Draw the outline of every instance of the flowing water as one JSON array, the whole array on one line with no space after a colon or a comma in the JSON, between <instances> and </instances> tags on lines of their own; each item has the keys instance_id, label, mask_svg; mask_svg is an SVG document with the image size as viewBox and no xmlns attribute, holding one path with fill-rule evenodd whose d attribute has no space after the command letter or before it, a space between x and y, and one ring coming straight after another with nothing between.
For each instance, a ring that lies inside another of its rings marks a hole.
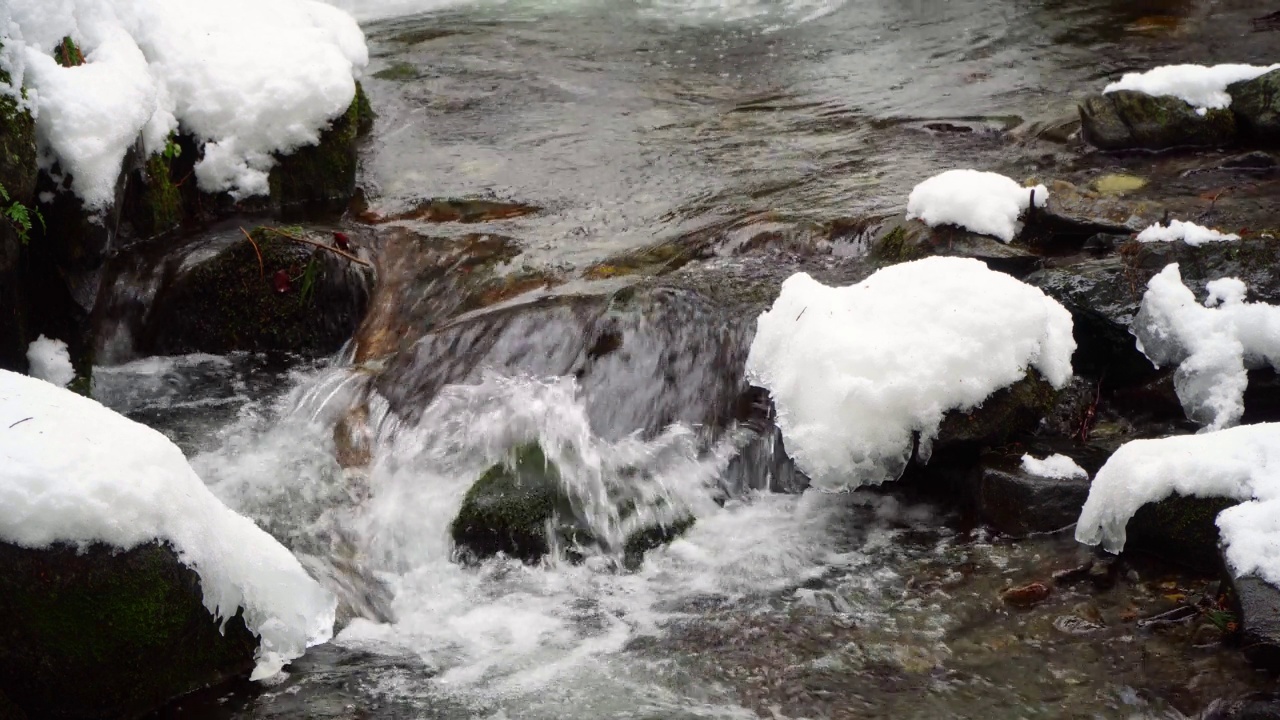
<instances>
[{"instance_id":1,"label":"flowing water","mask_svg":"<svg viewBox=\"0 0 1280 720\"><path fill-rule=\"evenodd\" d=\"M1075 97L1117 72L1162 60L1257 61L1261 41L1224 43L1255 10L1248 2L1064 0L334 0L363 19L374 59L365 85L381 118L361 160L368 211L386 218L429 198L481 198L536 206L536 212L474 225L407 219L392 224L423 238L499 233L517 247L506 268L574 279L539 299L442 318L412 282L386 313L403 321L392 356L368 361L358 346L325 363L246 355L140 359L96 373L95 395L176 439L213 492L287 544L341 599L340 632L271 685L224 688L168 709L166 718L1058 718L1183 717L1213 698L1262 684L1234 653L1217 647L1206 624L1140 627L1135 621L1207 590L1205 581L1155 567L1125 564L1095 584L1063 585L1032 610L1002 604L999 593L1091 558L1066 535L1009 541L972 527L951 508L884 492L796 493L774 441L742 407L742 367L755 308L720 280L623 293L607 280L578 277L583 267L719 227L722 265L758 232L784 238L841 220L900 210L913 183L939 170L963 164L1027 176L1071 165L1062 147L1006 131L1071 112ZM517 444L540 442L600 543L529 566L510 560L456 563L447 529L472 481ZM695 516L691 530L628 569L614 552L636 521ZM856 251L823 246L828 276L857 276ZM772 277L790 271L770 256L758 264ZM101 336L127 346L128 335L106 330ZM148 292L122 286L126 300Z\"/></svg>"}]
</instances>

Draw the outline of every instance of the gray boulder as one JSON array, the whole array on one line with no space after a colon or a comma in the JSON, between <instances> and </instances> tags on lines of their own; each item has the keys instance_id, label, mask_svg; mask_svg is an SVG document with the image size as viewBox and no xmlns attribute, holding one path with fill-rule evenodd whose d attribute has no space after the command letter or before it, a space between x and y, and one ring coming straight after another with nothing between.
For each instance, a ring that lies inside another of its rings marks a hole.
<instances>
[{"instance_id":1,"label":"gray boulder","mask_svg":"<svg viewBox=\"0 0 1280 720\"><path fill-rule=\"evenodd\" d=\"M1235 116L1229 109L1210 109L1202 115L1192 106L1179 98L1171 96L1153 96L1137 91L1120 90L1111 93L1090 95L1079 106L1082 136L1090 145L1105 150L1150 149L1155 150L1184 146L1221 147L1235 143L1237 132Z\"/></svg>"},{"instance_id":2,"label":"gray boulder","mask_svg":"<svg viewBox=\"0 0 1280 720\"><path fill-rule=\"evenodd\" d=\"M1275 70L1254 79L1229 85L1228 92L1232 98L1231 109L1235 115L1241 134L1257 144L1273 146L1280 146L1280 70Z\"/></svg>"}]
</instances>

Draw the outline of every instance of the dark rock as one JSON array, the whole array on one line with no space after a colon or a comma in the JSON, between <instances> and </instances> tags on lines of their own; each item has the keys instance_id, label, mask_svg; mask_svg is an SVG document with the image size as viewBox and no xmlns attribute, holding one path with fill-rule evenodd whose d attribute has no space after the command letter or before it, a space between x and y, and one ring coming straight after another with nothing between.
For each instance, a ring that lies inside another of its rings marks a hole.
<instances>
[{"instance_id":1,"label":"dark rock","mask_svg":"<svg viewBox=\"0 0 1280 720\"><path fill-rule=\"evenodd\" d=\"M203 245L168 258L165 275L142 330L138 349L145 354L224 353L239 350L323 354L333 352L349 339L363 316L368 300L369 270L334 253L291 241L266 228L253 230L253 243L238 232L213 242L213 249ZM281 292L271 280L281 271L291 283Z\"/></svg>"},{"instance_id":2,"label":"dark rock","mask_svg":"<svg viewBox=\"0 0 1280 720\"><path fill-rule=\"evenodd\" d=\"M27 366L25 355L27 344L36 337L31 332L31 307L24 289L25 277L23 266L25 247L18 228L6 219L0 217L0 368L24 372ZM15 99L7 95L0 95L0 184L9 200L0 199L0 210L8 210L15 203L30 209L35 208L35 186L38 172L34 120L28 111L19 107ZM11 82L8 73L0 68L0 84L6 85Z\"/></svg>"},{"instance_id":3,"label":"dark rock","mask_svg":"<svg viewBox=\"0 0 1280 720\"><path fill-rule=\"evenodd\" d=\"M1273 672L1280 671L1280 590L1263 579L1255 575L1236 576L1219 550L1218 561L1239 630L1241 648L1248 659L1255 665Z\"/></svg>"},{"instance_id":4,"label":"dark rock","mask_svg":"<svg viewBox=\"0 0 1280 720\"><path fill-rule=\"evenodd\" d=\"M1280 165L1274 156L1268 153L1260 151L1254 151L1228 158L1221 163L1220 167L1226 169L1256 171L1265 171L1273 169Z\"/></svg>"},{"instance_id":5,"label":"dark rock","mask_svg":"<svg viewBox=\"0 0 1280 720\"><path fill-rule=\"evenodd\" d=\"M1015 537L1034 533L1055 531L1074 524L1089 493L1090 481L1088 477L1058 479L1035 476L1022 469L1020 455L987 454L983 457L976 472L976 481L972 491L976 510L981 518L1002 532Z\"/></svg>"},{"instance_id":6,"label":"dark rock","mask_svg":"<svg viewBox=\"0 0 1280 720\"><path fill-rule=\"evenodd\" d=\"M1272 146L1280 146L1280 70L1274 70L1255 79L1232 84L1226 88L1232 99L1231 108L1242 135L1252 142Z\"/></svg>"},{"instance_id":7,"label":"dark rock","mask_svg":"<svg viewBox=\"0 0 1280 720\"><path fill-rule=\"evenodd\" d=\"M181 695L246 672L253 667L257 642L238 614L221 628L204 606L197 573L182 564L167 545L151 543L126 551L94 544L82 552L70 545L34 551L0 542L0 611L7 620L0 628L0 692L32 718L127 718L140 716Z\"/></svg>"},{"instance_id":8,"label":"dark rock","mask_svg":"<svg viewBox=\"0 0 1280 720\"><path fill-rule=\"evenodd\" d=\"M556 546L569 549L594 545L598 542L584 522L580 521L561 480L559 469L547 459L541 447L534 442L515 448L507 461L493 466L482 475L468 492L450 530L460 556L465 560L476 560L502 553L529 563L537 562ZM638 529L627 537L621 550L626 567L639 566L645 552L668 542L692 526L694 518L685 516L667 524L658 524ZM623 518L631 514L625 504L619 511Z\"/></svg>"},{"instance_id":9,"label":"dark rock","mask_svg":"<svg viewBox=\"0 0 1280 720\"><path fill-rule=\"evenodd\" d=\"M1126 528L1127 536L1126 548L1148 553L1168 562L1202 572L1211 572L1217 568L1219 535L1216 520L1218 514L1224 509L1238 504L1238 500L1226 498L1202 498L1175 494L1158 502L1145 504L1130 520Z\"/></svg>"},{"instance_id":10,"label":"dark rock","mask_svg":"<svg viewBox=\"0 0 1280 720\"><path fill-rule=\"evenodd\" d=\"M1193 106L1174 96L1153 96L1137 91L1122 90L1089 96L1079 106L1083 137L1089 144L1104 150L1148 149L1155 150L1184 146L1221 147L1231 145L1236 139L1236 118L1228 109L1211 109L1201 116Z\"/></svg>"},{"instance_id":11,"label":"dark rock","mask_svg":"<svg viewBox=\"0 0 1280 720\"><path fill-rule=\"evenodd\" d=\"M874 260L887 264L906 262L932 256L962 257L979 260L993 270L1003 272L1021 278L1039 267L1040 258L1022 247L1004 243L995 238L970 232L958 227L945 225L932 228L918 220L906 220L900 217L891 219L880 226L871 242L870 257Z\"/></svg>"},{"instance_id":12,"label":"dark rock","mask_svg":"<svg viewBox=\"0 0 1280 720\"><path fill-rule=\"evenodd\" d=\"M277 156L277 165L270 171L269 182L272 205L283 210L313 213L339 212L346 207L354 195L357 165L357 140L371 129L373 120L372 110L361 86L357 82L356 95L347 111L333 120L329 128L322 132L318 144L300 148L284 156Z\"/></svg>"},{"instance_id":13,"label":"dark rock","mask_svg":"<svg viewBox=\"0 0 1280 720\"><path fill-rule=\"evenodd\" d=\"M1225 699L1217 700L1210 704L1200 716L1200 720L1280 720L1280 695L1260 692L1229 700Z\"/></svg>"},{"instance_id":14,"label":"dark rock","mask_svg":"<svg viewBox=\"0 0 1280 720\"><path fill-rule=\"evenodd\" d=\"M935 451L948 452L960 446L977 447L990 447L997 446L1018 435L1029 433L1035 429L1052 405L1057 394L1053 387L1032 369L1023 380L993 393L978 407L968 412L953 411L945 416L933 444Z\"/></svg>"}]
</instances>

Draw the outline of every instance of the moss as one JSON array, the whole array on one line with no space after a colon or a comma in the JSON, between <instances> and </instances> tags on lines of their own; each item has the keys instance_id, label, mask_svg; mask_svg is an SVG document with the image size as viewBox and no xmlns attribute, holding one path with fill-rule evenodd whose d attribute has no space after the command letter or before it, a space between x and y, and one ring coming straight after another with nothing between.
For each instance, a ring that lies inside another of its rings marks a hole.
<instances>
[{"instance_id":1,"label":"moss","mask_svg":"<svg viewBox=\"0 0 1280 720\"><path fill-rule=\"evenodd\" d=\"M60 65L67 68L79 66L84 64L85 60L82 51L69 36L63 38L54 51L53 55L56 62Z\"/></svg>"},{"instance_id":2,"label":"moss","mask_svg":"<svg viewBox=\"0 0 1280 720\"><path fill-rule=\"evenodd\" d=\"M377 116L361 84L357 81L355 102L357 118L357 135L362 137L369 134L372 130Z\"/></svg>"},{"instance_id":3,"label":"moss","mask_svg":"<svg viewBox=\"0 0 1280 720\"><path fill-rule=\"evenodd\" d=\"M1216 521L1217 515L1224 509L1236 505L1239 501L1227 498L1204 498L1175 495L1158 502L1145 504L1131 519L1127 528L1129 548L1148 552L1170 562L1200 571L1210 572L1216 568L1219 536Z\"/></svg>"},{"instance_id":4,"label":"moss","mask_svg":"<svg viewBox=\"0 0 1280 720\"><path fill-rule=\"evenodd\" d=\"M358 158L356 144L363 118L361 108L363 92L357 85L357 93L346 111L333 120L329 128L323 131L317 144L300 148L288 155L277 157L277 163L269 175L270 196L273 204L282 208L301 206L326 210L342 210L354 194ZM371 125L372 119L364 120Z\"/></svg>"},{"instance_id":5,"label":"moss","mask_svg":"<svg viewBox=\"0 0 1280 720\"><path fill-rule=\"evenodd\" d=\"M395 81L410 81L419 78L419 71L417 67L411 63L401 62L394 62L390 66L372 74L374 78Z\"/></svg>"},{"instance_id":6,"label":"moss","mask_svg":"<svg viewBox=\"0 0 1280 720\"><path fill-rule=\"evenodd\" d=\"M169 280L158 295L141 344L148 353L169 354L193 352L225 353L238 350L325 353L334 351L352 335L367 303L366 292L346 260L329 253L286 240L270 228L257 228L250 233L255 242L243 239L217 255ZM312 275L312 292L303 292L304 280L309 271Z\"/></svg>"},{"instance_id":7,"label":"moss","mask_svg":"<svg viewBox=\"0 0 1280 720\"><path fill-rule=\"evenodd\" d=\"M1002 444L1018 434L1033 429L1052 406L1057 396L1057 391L1034 370L1029 370L1025 378L992 394L978 407L966 413L954 412L948 413L940 426L935 446L939 447L961 443L991 447Z\"/></svg>"},{"instance_id":8,"label":"moss","mask_svg":"<svg viewBox=\"0 0 1280 720\"><path fill-rule=\"evenodd\" d=\"M928 256L930 252L908 228L906 224L894 224L873 246L870 255L873 260L891 264L907 262Z\"/></svg>"},{"instance_id":9,"label":"moss","mask_svg":"<svg viewBox=\"0 0 1280 720\"><path fill-rule=\"evenodd\" d=\"M24 247L17 230L7 221L0 220L0 367L21 372L26 370L25 350L32 338L30 303L23 286L30 277L23 267L29 249ZM21 106L17 98L0 92L0 184L12 200L34 209L37 174L35 124L30 112ZM12 81L8 73L0 68L0 86L9 86Z\"/></svg>"},{"instance_id":10,"label":"moss","mask_svg":"<svg viewBox=\"0 0 1280 720\"><path fill-rule=\"evenodd\" d=\"M250 669L257 642L238 617L230 620L223 633L203 605L198 575L180 563L168 547L153 542L123 553L99 544L80 554L74 547L60 546L44 550L31 550L0 543L0 552L6 572L0 575L0 610L8 622L0 630L0 689L31 716L90 717L131 716L144 713L175 697Z\"/></svg>"},{"instance_id":11,"label":"moss","mask_svg":"<svg viewBox=\"0 0 1280 720\"><path fill-rule=\"evenodd\" d=\"M155 237L175 229L181 224L184 214L182 193L174 181L171 170L171 161L160 153L150 157L145 164L136 210L131 213L137 231L141 237Z\"/></svg>"}]
</instances>

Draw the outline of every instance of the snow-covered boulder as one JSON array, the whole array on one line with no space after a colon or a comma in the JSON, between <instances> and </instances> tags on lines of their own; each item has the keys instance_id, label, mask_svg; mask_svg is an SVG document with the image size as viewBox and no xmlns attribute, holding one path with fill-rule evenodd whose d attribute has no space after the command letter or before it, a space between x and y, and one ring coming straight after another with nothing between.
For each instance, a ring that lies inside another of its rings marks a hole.
<instances>
[{"instance_id":1,"label":"snow-covered boulder","mask_svg":"<svg viewBox=\"0 0 1280 720\"><path fill-rule=\"evenodd\" d=\"M1024 187L1008 177L995 173L964 169L958 169L944 172L929 178L915 186L909 196L906 219L919 219L931 227L942 225L953 225L978 234L989 235L1007 243L1013 241L1021 226L1019 220L1023 213L1035 207L1043 207L1048 199L1048 190L1042 185Z\"/></svg>"},{"instance_id":2,"label":"snow-covered boulder","mask_svg":"<svg viewBox=\"0 0 1280 720\"><path fill-rule=\"evenodd\" d=\"M770 391L788 451L817 487L834 491L898 478L917 448L920 459L926 460L949 412L970 413L995 393L1026 380L1034 369L1051 389L1063 387L1071 377L1071 357L1075 347L1069 312L1040 291L975 260L935 257L887 267L856 286L829 288L802 272L787 279L771 309L760 316L746 365L747 380Z\"/></svg>"},{"instance_id":3,"label":"snow-covered boulder","mask_svg":"<svg viewBox=\"0 0 1280 720\"><path fill-rule=\"evenodd\" d=\"M93 401L34 378L0 370L0 565L0 611L7 619L0 633L0 689L33 716L104 716L140 714L173 697L252 667L254 679L270 676L306 649L331 637L335 599L310 578L289 551L247 519L221 504L196 476L179 449L159 433L116 414Z\"/></svg>"},{"instance_id":4,"label":"snow-covered boulder","mask_svg":"<svg viewBox=\"0 0 1280 720\"><path fill-rule=\"evenodd\" d=\"M1074 523L1088 494L1090 481L1087 473L1070 458L1060 455L1050 455L1057 460L1046 459L1047 465L1028 464L1025 456L1015 453L991 452L983 455L968 481L969 499L979 517L1000 531L1012 536L1023 536L1033 533L1059 530ZM1101 462L1096 449L1071 447L1071 452Z\"/></svg>"},{"instance_id":5,"label":"snow-covered boulder","mask_svg":"<svg viewBox=\"0 0 1280 720\"><path fill-rule=\"evenodd\" d=\"M1244 413L1244 395L1248 384L1247 369L1266 367L1280 370L1280 306L1245 302L1247 287L1239 278L1219 278L1206 283L1207 296L1202 306L1183 282L1177 263L1168 266L1151 279L1132 327L1138 348L1158 367L1175 365L1174 385L1188 418L1214 431L1238 423Z\"/></svg>"}]
</instances>

